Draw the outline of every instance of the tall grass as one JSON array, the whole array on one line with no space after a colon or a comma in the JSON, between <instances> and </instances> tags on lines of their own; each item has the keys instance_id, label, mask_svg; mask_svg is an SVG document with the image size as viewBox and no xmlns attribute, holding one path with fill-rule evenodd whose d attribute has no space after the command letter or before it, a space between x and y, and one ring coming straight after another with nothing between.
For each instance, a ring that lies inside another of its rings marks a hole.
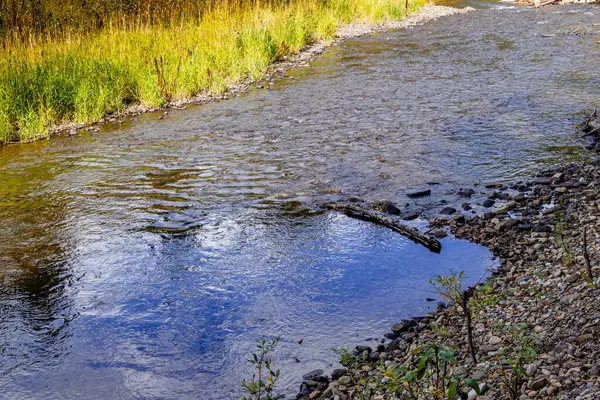
<instances>
[{"instance_id":1,"label":"tall grass","mask_svg":"<svg viewBox=\"0 0 600 400\"><path fill-rule=\"evenodd\" d=\"M378 22L387 19L398 19L405 15L405 0L290 0L276 3L226 3L218 5L203 3L195 14L188 9L151 23L148 16L125 19L121 13L105 19L99 29L95 24L87 33L76 27L59 35L51 30L31 31L27 37L5 34L0 52L0 143L31 140L47 136L47 126L65 121L92 122L135 102L154 107L163 105L172 100L187 98L202 92L220 94L233 84L248 77L255 79L262 77L269 64L286 55L297 52L311 41L332 38L341 24L359 20ZM425 0L409 0L409 6L413 11Z\"/></svg>"}]
</instances>

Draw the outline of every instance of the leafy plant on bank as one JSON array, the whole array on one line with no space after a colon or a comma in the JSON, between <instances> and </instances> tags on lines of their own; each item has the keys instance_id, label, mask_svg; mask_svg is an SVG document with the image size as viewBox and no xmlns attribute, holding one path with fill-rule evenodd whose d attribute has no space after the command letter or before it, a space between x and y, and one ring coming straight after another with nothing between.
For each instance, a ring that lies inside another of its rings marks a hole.
<instances>
[{"instance_id":1,"label":"leafy plant on bank","mask_svg":"<svg viewBox=\"0 0 600 400\"><path fill-rule=\"evenodd\" d=\"M499 295L494 289L494 284L493 280L489 279L484 283L476 286L471 299L470 304L472 310L475 315L477 312L482 311L489 307L497 305L502 299Z\"/></svg>"},{"instance_id":2,"label":"leafy plant on bank","mask_svg":"<svg viewBox=\"0 0 600 400\"><path fill-rule=\"evenodd\" d=\"M567 241L566 237L569 233L570 225L561 211L558 207L555 213L556 222L554 233L554 237L557 242L561 247L563 251L563 263L567 266L573 265L575 257L571 248Z\"/></svg>"},{"instance_id":3,"label":"leafy plant on bank","mask_svg":"<svg viewBox=\"0 0 600 400\"><path fill-rule=\"evenodd\" d=\"M257 351L252 353L252 358L247 361L254 365L256 371L252 376L251 381L242 380L242 386L248 394L248 397L244 396L238 400L274 400L280 398L280 396L274 395L273 392L275 385L280 376L280 370L273 371L271 364L272 362L271 354L281 338L280 337L267 341L263 337L257 345Z\"/></svg>"},{"instance_id":4,"label":"leafy plant on bank","mask_svg":"<svg viewBox=\"0 0 600 400\"><path fill-rule=\"evenodd\" d=\"M469 300L471 296L469 291L463 289L464 271L457 272L452 270L449 276L438 275L434 278L430 279L430 283L442 296L445 300L461 305L467 330L467 337L471 358L474 364L477 365L476 352L473 341L472 327L471 320L472 316L469 304Z\"/></svg>"},{"instance_id":5,"label":"leafy plant on bank","mask_svg":"<svg viewBox=\"0 0 600 400\"><path fill-rule=\"evenodd\" d=\"M533 362L539 356L534 348L535 340L535 335L528 332L527 325L512 326L504 329L505 337L509 337L514 345L509 347L505 347L500 350L496 357L497 364L492 369L492 376L496 378L500 384L500 389L502 393L507 393L511 400L519 399L521 393L520 389L523 383L527 380L529 376L526 369L526 365Z\"/></svg>"},{"instance_id":6,"label":"leafy plant on bank","mask_svg":"<svg viewBox=\"0 0 600 400\"><path fill-rule=\"evenodd\" d=\"M387 379L386 389L403 399L418 400L454 400L457 395L463 394L461 390L465 385L475 390L476 394L481 394L480 386L476 380L453 375L450 372L451 366L457 363L454 349L446 348L434 343L430 343L416 348L410 355L418 356L414 368L403 366L397 368L380 366L379 370Z\"/></svg>"},{"instance_id":7,"label":"leafy plant on bank","mask_svg":"<svg viewBox=\"0 0 600 400\"><path fill-rule=\"evenodd\" d=\"M355 355L346 348L341 348L337 349L333 348L333 351L337 352L340 356L340 363L350 371L354 371L354 374L348 374L351 380L351 384L355 387L360 394L359 396L370 396L373 391L377 389L377 381L364 376L360 373L355 373L361 371L365 372L371 369L368 365L368 353L364 352L358 355Z\"/></svg>"},{"instance_id":8,"label":"leafy plant on bank","mask_svg":"<svg viewBox=\"0 0 600 400\"><path fill-rule=\"evenodd\" d=\"M340 363L344 366L350 369L356 369L365 364L367 360L367 355L363 353L357 356L353 354L346 348L335 349L335 348L332 350L340 355Z\"/></svg>"}]
</instances>

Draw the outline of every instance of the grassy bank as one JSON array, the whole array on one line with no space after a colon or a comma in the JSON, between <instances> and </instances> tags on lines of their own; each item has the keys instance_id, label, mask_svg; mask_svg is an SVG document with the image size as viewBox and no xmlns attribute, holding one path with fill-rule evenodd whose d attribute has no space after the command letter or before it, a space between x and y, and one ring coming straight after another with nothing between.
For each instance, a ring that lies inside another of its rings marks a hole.
<instances>
[{"instance_id":1,"label":"grassy bank","mask_svg":"<svg viewBox=\"0 0 600 400\"><path fill-rule=\"evenodd\" d=\"M221 94L232 84L248 77L258 79L264 74L269 64L286 55L297 52L309 42L333 38L341 25L356 21L380 22L387 19L401 19L406 13L405 0L292 0L287 2L270 3L203 5L195 17L190 11L152 23L141 17L124 18L119 13L87 32L77 28L57 36L48 31L31 32L26 36L4 35L0 58L0 143L32 140L48 136L48 126L68 121L92 122L109 113L119 111L135 101L150 107L162 106L172 100L187 98L202 92ZM409 11L415 11L425 0L408 0Z\"/></svg>"}]
</instances>

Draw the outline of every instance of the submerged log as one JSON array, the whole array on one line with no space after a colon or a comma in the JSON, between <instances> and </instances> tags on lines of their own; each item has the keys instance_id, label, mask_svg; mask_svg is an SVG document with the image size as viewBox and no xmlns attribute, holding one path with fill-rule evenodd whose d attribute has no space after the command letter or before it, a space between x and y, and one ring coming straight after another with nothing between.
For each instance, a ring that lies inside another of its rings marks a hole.
<instances>
[{"instance_id":1,"label":"submerged log","mask_svg":"<svg viewBox=\"0 0 600 400\"><path fill-rule=\"evenodd\" d=\"M391 219L379 212L367 209L354 204L338 203L332 203L327 206L329 209L343 212L348 216L385 226L403 235L416 243L424 246L434 253L440 253L441 249L441 243L436 239L431 237L415 228L404 225L397 221Z\"/></svg>"}]
</instances>

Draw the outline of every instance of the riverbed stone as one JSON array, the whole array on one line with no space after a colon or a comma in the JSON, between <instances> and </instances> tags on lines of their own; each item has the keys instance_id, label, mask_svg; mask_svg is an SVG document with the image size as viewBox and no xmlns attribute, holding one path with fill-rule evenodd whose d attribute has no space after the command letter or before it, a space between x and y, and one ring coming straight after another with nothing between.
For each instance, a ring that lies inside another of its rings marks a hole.
<instances>
[{"instance_id":1,"label":"riverbed stone","mask_svg":"<svg viewBox=\"0 0 600 400\"><path fill-rule=\"evenodd\" d=\"M324 370L320 369L315 369L303 375L302 379L306 381L313 379L316 377L320 377L321 376L324 374Z\"/></svg>"},{"instance_id":2,"label":"riverbed stone","mask_svg":"<svg viewBox=\"0 0 600 400\"><path fill-rule=\"evenodd\" d=\"M405 320L393 325L391 328L392 332L397 335L409 331L409 330L417 325L417 322L413 320Z\"/></svg>"},{"instance_id":3,"label":"riverbed stone","mask_svg":"<svg viewBox=\"0 0 600 400\"><path fill-rule=\"evenodd\" d=\"M331 379L333 380L337 380L348 372L346 368L337 368L333 370L331 374Z\"/></svg>"},{"instance_id":4,"label":"riverbed stone","mask_svg":"<svg viewBox=\"0 0 600 400\"><path fill-rule=\"evenodd\" d=\"M423 197L431 195L431 189L417 189L409 191L406 194L408 197L415 198Z\"/></svg>"},{"instance_id":5,"label":"riverbed stone","mask_svg":"<svg viewBox=\"0 0 600 400\"><path fill-rule=\"evenodd\" d=\"M457 212L458 211L454 208L449 206L448 207L444 207L440 212L441 215L451 215Z\"/></svg>"},{"instance_id":6,"label":"riverbed stone","mask_svg":"<svg viewBox=\"0 0 600 400\"><path fill-rule=\"evenodd\" d=\"M382 212L392 215L399 215L401 214L401 210L392 202L388 200L381 200L377 203Z\"/></svg>"},{"instance_id":7,"label":"riverbed stone","mask_svg":"<svg viewBox=\"0 0 600 400\"><path fill-rule=\"evenodd\" d=\"M372 348L369 346L363 345L360 345L356 346L356 351L360 354L366 352L370 354L372 352Z\"/></svg>"},{"instance_id":8,"label":"riverbed stone","mask_svg":"<svg viewBox=\"0 0 600 400\"><path fill-rule=\"evenodd\" d=\"M548 385L548 381L546 377L541 377L541 378L534 380L530 381L529 385L528 383L528 388L532 390L536 390L536 391L541 389Z\"/></svg>"},{"instance_id":9,"label":"riverbed stone","mask_svg":"<svg viewBox=\"0 0 600 400\"><path fill-rule=\"evenodd\" d=\"M500 337L496 336L491 336L489 340L488 339L488 343L492 346L498 345L498 344L502 343L502 339Z\"/></svg>"},{"instance_id":10,"label":"riverbed stone","mask_svg":"<svg viewBox=\"0 0 600 400\"><path fill-rule=\"evenodd\" d=\"M419 213L415 211L410 211L403 214L402 217L403 220L413 220L418 218L419 217Z\"/></svg>"},{"instance_id":11,"label":"riverbed stone","mask_svg":"<svg viewBox=\"0 0 600 400\"><path fill-rule=\"evenodd\" d=\"M448 234L446 231L438 229L433 232L434 237L440 239L444 238L448 236Z\"/></svg>"},{"instance_id":12,"label":"riverbed stone","mask_svg":"<svg viewBox=\"0 0 600 400\"><path fill-rule=\"evenodd\" d=\"M457 193L458 196L465 197L471 197L475 192L474 190L469 188L470 189L460 189Z\"/></svg>"},{"instance_id":13,"label":"riverbed stone","mask_svg":"<svg viewBox=\"0 0 600 400\"><path fill-rule=\"evenodd\" d=\"M484 207L489 208L495 205L495 200L491 199L487 198L489 199L484 200L482 204L483 206Z\"/></svg>"}]
</instances>

